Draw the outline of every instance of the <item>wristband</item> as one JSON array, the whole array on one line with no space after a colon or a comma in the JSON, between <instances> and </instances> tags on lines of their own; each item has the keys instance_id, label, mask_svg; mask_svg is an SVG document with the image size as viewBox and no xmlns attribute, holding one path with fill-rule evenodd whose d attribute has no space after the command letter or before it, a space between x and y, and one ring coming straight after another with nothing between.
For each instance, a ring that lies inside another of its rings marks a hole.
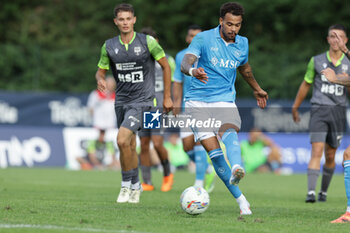
<instances>
[{"instance_id":1,"label":"wristband","mask_svg":"<svg viewBox=\"0 0 350 233\"><path fill-rule=\"evenodd\" d=\"M193 70L196 68L190 68L189 71L190 76L193 76Z\"/></svg>"}]
</instances>

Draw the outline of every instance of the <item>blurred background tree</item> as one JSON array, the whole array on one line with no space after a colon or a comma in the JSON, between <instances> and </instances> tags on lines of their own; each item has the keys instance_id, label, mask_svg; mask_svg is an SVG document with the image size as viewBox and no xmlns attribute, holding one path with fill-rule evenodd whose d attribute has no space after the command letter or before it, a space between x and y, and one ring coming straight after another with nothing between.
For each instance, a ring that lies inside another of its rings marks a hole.
<instances>
[{"instance_id":1,"label":"blurred background tree","mask_svg":"<svg viewBox=\"0 0 350 233\"><path fill-rule=\"evenodd\" d=\"M0 10L0 90L24 90L78 92L88 92L96 87L94 76L99 58L101 47L105 40L117 35L118 31L113 22L113 9L115 5L122 2L109 0L98 1L76 0L2 0ZM247 37L250 42L250 53L249 60L257 79L263 88L267 90L271 98L286 99L294 98L299 85L304 75L308 61L312 56L323 52L329 48L326 39L328 26L339 22L350 29L350 5L341 0L310 0L306 1L298 0L246 0L240 2L246 9L242 28L240 34ZM134 5L137 18L136 31L146 26L152 26L159 35L160 43L166 52L174 56L180 50L186 46L184 39L188 25L197 24L207 30L218 25L219 9L223 1L202 0L198 1L181 0L171 1L147 0L134 0L128 2ZM251 90L245 82L238 78L237 83L238 97L252 97Z\"/></svg>"}]
</instances>

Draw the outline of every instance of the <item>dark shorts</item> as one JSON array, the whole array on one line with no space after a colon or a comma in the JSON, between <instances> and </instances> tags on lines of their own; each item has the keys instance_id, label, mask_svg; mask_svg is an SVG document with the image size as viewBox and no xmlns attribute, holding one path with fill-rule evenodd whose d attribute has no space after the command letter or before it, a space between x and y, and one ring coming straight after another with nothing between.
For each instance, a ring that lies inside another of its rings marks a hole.
<instances>
[{"instance_id":1,"label":"dark shorts","mask_svg":"<svg viewBox=\"0 0 350 233\"><path fill-rule=\"evenodd\" d=\"M142 118L143 111L148 111L153 107L149 106L145 106L129 105L125 105L121 106L115 106L115 110L117 118L117 124L118 128L123 127L127 128L134 132L135 133L141 129L143 122L143 116Z\"/></svg>"},{"instance_id":2,"label":"dark shorts","mask_svg":"<svg viewBox=\"0 0 350 233\"><path fill-rule=\"evenodd\" d=\"M341 140L346 129L346 107L338 106L312 106L310 120L309 124L310 140L311 143L316 142L324 142L328 144L332 147L335 148L339 147Z\"/></svg>"}]
</instances>

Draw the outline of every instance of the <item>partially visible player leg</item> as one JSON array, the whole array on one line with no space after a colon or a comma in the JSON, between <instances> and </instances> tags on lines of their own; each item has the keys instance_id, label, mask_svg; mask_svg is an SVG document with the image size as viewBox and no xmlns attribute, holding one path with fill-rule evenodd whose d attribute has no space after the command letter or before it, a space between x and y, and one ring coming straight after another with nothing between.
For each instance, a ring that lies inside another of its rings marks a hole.
<instances>
[{"instance_id":1,"label":"partially visible player leg","mask_svg":"<svg viewBox=\"0 0 350 233\"><path fill-rule=\"evenodd\" d=\"M313 203L316 201L315 194L315 190L317 182L318 177L320 173L320 163L324 148L324 142L313 142L312 145L311 157L309 163L307 172L308 184L308 191L307 196L305 202L309 203Z\"/></svg>"},{"instance_id":2,"label":"partially visible player leg","mask_svg":"<svg viewBox=\"0 0 350 233\"><path fill-rule=\"evenodd\" d=\"M139 180L139 170L137 166L137 173L132 177L131 186L131 190L130 197L128 202L131 203L139 203L140 197L140 195L142 191L142 187ZM136 150L136 136L134 133L131 139L131 150L132 156L135 160L135 157L138 165L138 158Z\"/></svg>"},{"instance_id":3,"label":"partially visible player leg","mask_svg":"<svg viewBox=\"0 0 350 233\"><path fill-rule=\"evenodd\" d=\"M337 219L332 221L331 223L346 223L350 222L350 146L348 146L344 153L344 163L343 161L344 169L344 180L345 188L347 199L347 206L346 213Z\"/></svg>"},{"instance_id":4,"label":"partially visible player leg","mask_svg":"<svg viewBox=\"0 0 350 233\"><path fill-rule=\"evenodd\" d=\"M330 145L326 143L325 148L325 163L323 166L322 180L321 189L318 196L318 201L325 202L327 197L327 191L333 175L335 168L335 158L336 148L331 147Z\"/></svg>"},{"instance_id":5,"label":"partially visible player leg","mask_svg":"<svg viewBox=\"0 0 350 233\"><path fill-rule=\"evenodd\" d=\"M241 213L243 215L248 215L252 214L249 203L244 196L237 185L234 185L230 183L231 174L231 170L226 161L217 139L214 135L213 137L206 138L201 141L202 145L208 152L209 156L212 161L214 167L217 174L224 183L236 200L240 207Z\"/></svg>"},{"instance_id":6,"label":"partially visible player leg","mask_svg":"<svg viewBox=\"0 0 350 233\"><path fill-rule=\"evenodd\" d=\"M167 151L163 144L163 136L161 135L152 135L152 141L154 145L155 150L156 150L162 165L163 169L163 181L161 189L161 191L166 192L171 190L173 182L173 174L171 173L169 160Z\"/></svg>"},{"instance_id":7,"label":"partially visible player leg","mask_svg":"<svg viewBox=\"0 0 350 233\"><path fill-rule=\"evenodd\" d=\"M117 200L118 203L128 202L132 191L132 189L136 187L136 185L140 186L138 182L138 159L132 148L132 141L135 140L135 134L129 129L124 127L120 127L117 137L117 142L120 152L120 157L122 172L122 179L121 190Z\"/></svg>"},{"instance_id":8,"label":"partially visible player leg","mask_svg":"<svg viewBox=\"0 0 350 233\"><path fill-rule=\"evenodd\" d=\"M143 135L143 133L139 131L140 137L141 146L140 161L140 165L143 182L142 185L144 191L153 191L154 187L151 180L151 165L152 167L150 156L150 151L149 153L150 147L150 142L151 138L147 135Z\"/></svg>"}]
</instances>

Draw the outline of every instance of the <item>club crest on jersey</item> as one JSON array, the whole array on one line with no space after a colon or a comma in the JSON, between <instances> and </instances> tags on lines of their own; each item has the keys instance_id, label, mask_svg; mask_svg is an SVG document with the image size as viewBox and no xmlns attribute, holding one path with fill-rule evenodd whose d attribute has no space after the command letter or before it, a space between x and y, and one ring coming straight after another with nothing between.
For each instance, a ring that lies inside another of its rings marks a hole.
<instances>
[{"instance_id":1,"label":"club crest on jersey","mask_svg":"<svg viewBox=\"0 0 350 233\"><path fill-rule=\"evenodd\" d=\"M134 47L134 51L137 56L139 56L141 51L141 47Z\"/></svg>"},{"instance_id":2,"label":"club crest on jersey","mask_svg":"<svg viewBox=\"0 0 350 233\"><path fill-rule=\"evenodd\" d=\"M217 62L218 64L218 59L215 57L214 56L211 60L211 64L212 62L213 66L216 66Z\"/></svg>"},{"instance_id":3,"label":"club crest on jersey","mask_svg":"<svg viewBox=\"0 0 350 233\"><path fill-rule=\"evenodd\" d=\"M346 64L342 64L342 73L347 73L348 69L348 65Z\"/></svg>"},{"instance_id":4,"label":"club crest on jersey","mask_svg":"<svg viewBox=\"0 0 350 233\"><path fill-rule=\"evenodd\" d=\"M115 54L118 54L119 50L120 49L116 48L114 50Z\"/></svg>"}]
</instances>

